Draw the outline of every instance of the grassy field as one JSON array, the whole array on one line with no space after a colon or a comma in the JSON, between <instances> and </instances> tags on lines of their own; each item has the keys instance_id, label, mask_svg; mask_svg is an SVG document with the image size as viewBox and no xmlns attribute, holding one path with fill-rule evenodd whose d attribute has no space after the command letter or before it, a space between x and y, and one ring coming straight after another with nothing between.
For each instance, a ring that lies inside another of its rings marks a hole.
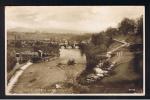
<instances>
[{"instance_id":1,"label":"grassy field","mask_svg":"<svg viewBox=\"0 0 150 100\"><path fill-rule=\"evenodd\" d=\"M122 64L117 65L115 69L114 68L114 72L115 74L111 76L107 77L102 80L103 83L106 83L111 82L109 83L116 82L121 82L132 81L137 80L140 76L134 71L133 66L131 63L132 62L132 58L126 58L126 56L123 57L126 59L121 59L125 61L121 63Z\"/></svg>"},{"instance_id":2,"label":"grassy field","mask_svg":"<svg viewBox=\"0 0 150 100\"><path fill-rule=\"evenodd\" d=\"M16 84L16 85L12 91L12 93L74 93L73 88L68 86L70 84L72 85L76 84L76 77L85 69L84 64L78 64L67 66L69 65L63 64L59 64L59 59L55 59L55 60L48 62L39 63L31 65L30 67L25 70L22 76L21 76ZM56 87L56 83L57 84L61 85L61 88L57 89ZM68 85L64 85L67 84L69 84Z\"/></svg>"}]
</instances>

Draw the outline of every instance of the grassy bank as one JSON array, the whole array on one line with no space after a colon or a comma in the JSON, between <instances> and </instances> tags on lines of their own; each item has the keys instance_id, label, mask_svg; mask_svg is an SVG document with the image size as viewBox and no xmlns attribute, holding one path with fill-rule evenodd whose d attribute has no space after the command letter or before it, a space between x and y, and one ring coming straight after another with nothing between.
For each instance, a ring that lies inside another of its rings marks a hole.
<instances>
[{"instance_id":1,"label":"grassy bank","mask_svg":"<svg viewBox=\"0 0 150 100\"><path fill-rule=\"evenodd\" d=\"M118 57L119 56L114 56L110 59L111 63L112 61L116 61L117 63L115 67L111 72L112 74L109 75L100 80L95 81L94 83L88 84L86 82L86 78L89 74L94 72L92 68L96 66L88 66L90 67L90 71L88 67L81 73L80 77L77 78L78 82L82 84L86 85L86 91L83 92L86 93L128 93L130 92L129 89L135 89L136 91L136 93L141 93L143 88L143 73L142 53L131 52L129 48L124 48L123 50L122 48L123 55ZM100 54L98 53L93 53L94 52L92 48L92 50L87 49L90 51L92 51L92 54L94 56L86 59L90 59L86 61L91 61L87 63L89 63L92 65L96 65L98 61L99 59L101 59L96 56ZM115 47L113 43L110 47ZM88 55L87 57L89 57Z\"/></svg>"},{"instance_id":2,"label":"grassy bank","mask_svg":"<svg viewBox=\"0 0 150 100\"><path fill-rule=\"evenodd\" d=\"M53 60L52 60L48 62L38 63L33 64L25 70L19 79L14 88L11 92L14 93L49 93L53 94L54 93L74 93L74 88L76 85L76 77L85 69L84 64L73 64L75 65L60 64L60 59L58 58Z\"/></svg>"}]
</instances>

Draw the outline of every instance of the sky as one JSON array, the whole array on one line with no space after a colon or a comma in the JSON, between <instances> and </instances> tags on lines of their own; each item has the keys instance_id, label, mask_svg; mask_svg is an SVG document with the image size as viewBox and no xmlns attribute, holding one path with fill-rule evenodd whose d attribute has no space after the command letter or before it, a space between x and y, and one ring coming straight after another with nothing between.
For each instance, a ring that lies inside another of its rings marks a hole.
<instances>
[{"instance_id":1,"label":"sky","mask_svg":"<svg viewBox=\"0 0 150 100\"><path fill-rule=\"evenodd\" d=\"M99 32L108 28L109 27L117 27L118 23L124 18L128 18L135 19L139 17L144 14L144 6L7 6L5 9L5 18L6 26L7 30L29 31L38 31L43 32L41 31L48 32L63 33L67 32L70 33L95 32Z\"/></svg>"}]
</instances>

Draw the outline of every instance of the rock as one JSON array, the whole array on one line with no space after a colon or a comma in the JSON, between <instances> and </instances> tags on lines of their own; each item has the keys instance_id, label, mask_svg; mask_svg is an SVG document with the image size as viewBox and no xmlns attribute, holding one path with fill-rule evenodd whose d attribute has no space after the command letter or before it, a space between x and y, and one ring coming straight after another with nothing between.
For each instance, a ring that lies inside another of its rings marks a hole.
<instances>
[{"instance_id":1,"label":"rock","mask_svg":"<svg viewBox=\"0 0 150 100\"><path fill-rule=\"evenodd\" d=\"M72 58L68 60L67 64L70 65L74 65L75 64L75 60L76 59Z\"/></svg>"},{"instance_id":2,"label":"rock","mask_svg":"<svg viewBox=\"0 0 150 100\"><path fill-rule=\"evenodd\" d=\"M87 80L95 80L99 78L100 77L94 74L91 74L87 76Z\"/></svg>"},{"instance_id":3,"label":"rock","mask_svg":"<svg viewBox=\"0 0 150 100\"><path fill-rule=\"evenodd\" d=\"M111 57L111 53L113 52L107 52L106 56L109 58Z\"/></svg>"},{"instance_id":4,"label":"rock","mask_svg":"<svg viewBox=\"0 0 150 100\"><path fill-rule=\"evenodd\" d=\"M110 67L114 67L114 64L111 64Z\"/></svg>"},{"instance_id":5,"label":"rock","mask_svg":"<svg viewBox=\"0 0 150 100\"><path fill-rule=\"evenodd\" d=\"M104 70L103 69L103 73L106 74L109 72Z\"/></svg>"},{"instance_id":6,"label":"rock","mask_svg":"<svg viewBox=\"0 0 150 100\"><path fill-rule=\"evenodd\" d=\"M98 64L100 68L101 67L103 66L103 63L100 63Z\"/></svg>"},{"instance_id":7,"label":"rock","mask_svg":"<svg viewBox=\"0 0 150 100\"><path fill-rule=\"evenodd\" d=\"M112 67L107 68L108 71L111 71L112 69Z\"/></svg>"},{"instance_id":8,"label":"rock","mask_svg":"<svg viewBox=\"0 0 150 100\"><path fill-rule=\"evenodd\" d=\"M90 74L86 77L89 78L91 78L95 76L95 74Z\"/></svg>"},{"instance_id":9,"label":"rock","mask_svg":"<svg viewBox=\"0 0 150 100\"><path fill-rule=\"evenodd\" d=\"M96 75L92 77L95 79L98 79L100 77Z\"/></svg>"},{"instance_id":10,"label":"rock","mask_svg":"<svg viewBox=\"0 0 150 100\"><path fill-rule=\"evenodd\" d=\"M97 74L98 77L104 77L104 75L102 74Z\"/></svg>"},{"instance_id":11,"label":"rock","mask_svg":"<svg viewBox=\"0 0 150 100\"><path fill-rule=\"evenodd\" d=\"M98 74L103 74L104 73L102 69L97 67L93 69L95 70L94 71Z\"/></svg>"},{"instance_id":12,"label":"rock","mask_svg":"<svg viewBox=\"0 0 150 100\"><path fill-rule=\"evenodd\" d=\"M56 83L56 87L57 89L61 88L61 85L57 84Z\"/></svg>"},{"instance_id":13,"label":"rock","mask_svg":"<svg viewBox=\"0 0 150 100\"><path fill-rule=\"evenodd\" d=\"M95 66L99 68L101 66L97 65Z\"/></svg>"}]
</instances>

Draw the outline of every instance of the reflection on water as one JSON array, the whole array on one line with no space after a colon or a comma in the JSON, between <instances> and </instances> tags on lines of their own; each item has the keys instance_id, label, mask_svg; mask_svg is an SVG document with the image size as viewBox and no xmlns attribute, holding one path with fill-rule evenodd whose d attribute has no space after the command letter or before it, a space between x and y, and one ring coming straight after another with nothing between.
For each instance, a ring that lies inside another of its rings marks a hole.
<instances>
[{"instance_id":1,"label":"reflection on water","mask_svg":"<svg viewBox=\"0 0 150 100\"><path fill-rule=\"evenodd\" d=\"M78 63L86 63L86 56L83 54L81 54L80 49L65 49L61 48L60 51L60 57L59 57L61 61L61 63L65 63L70 59L75 59L75 62Z\"/></svg>"}]
</instances>

